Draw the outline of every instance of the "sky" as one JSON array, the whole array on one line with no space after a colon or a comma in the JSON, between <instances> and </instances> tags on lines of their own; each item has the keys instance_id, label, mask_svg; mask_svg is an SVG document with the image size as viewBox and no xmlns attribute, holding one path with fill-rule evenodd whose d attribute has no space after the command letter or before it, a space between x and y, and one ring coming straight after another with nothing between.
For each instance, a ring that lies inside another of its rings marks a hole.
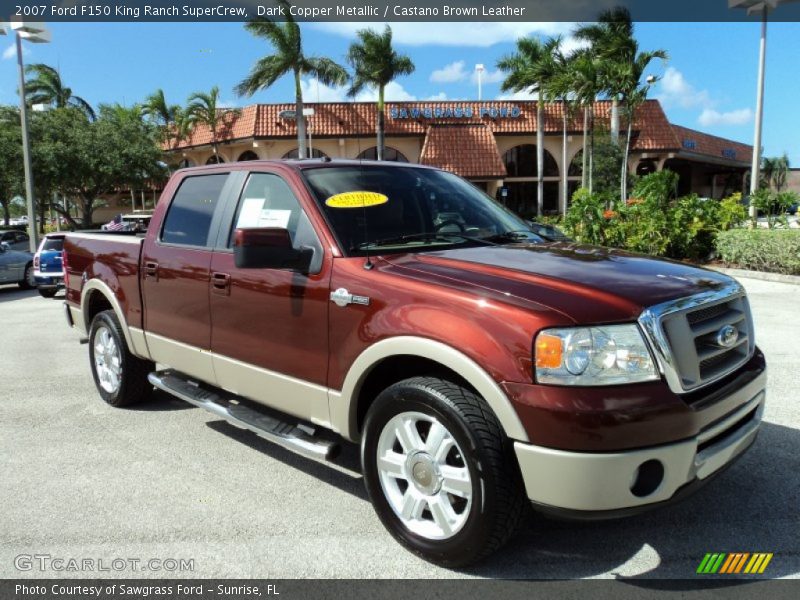
<instances>
[{"instance_id":1,"label":"sky","mask_svg":"<svg viewBox=\"0 0 800 600\"><path fill-rule=\"evenodd\" d=\"M65 84L93 105L117 102L128 105L141 101L158 87L164 90L169 103L184 103L189 94L219 85L224 105L241 106L256 102L292 102L294 93L290 76L250 98L238 98L232 91L257 59L272 52L268 44L246 32L240 23L51 23L52 44L25 44L25 63L43 62L59 68ZM651 96L660 99L671 122L750 144L753 138L760 23L636 23L636 36L642 49L665 49L669 55L668 63L654 65L651 73L662 77L651 90ZM417 70L387 88L387 101L437 99L465 100L478 98L474 65L484 63L483 101L509 97L500 91L501 77L494 66L499 58L514 49L514 40L521 36L563 34L569 48L577 44L570 36L570 23L393 23L396 49L411 56ZM769 24L763 144L767 157L787 153L793 166L800 167L800 75L800 23L776 23ZM321 23L301 25L306 55L328 56L342 63L356 30L366 27L383 28L382 24L346 23ZM0 103L16 103L17 71L12 37L0 37ZM332 89L306 78L302 83L306 102L345 100L345 90ZM375 94L367 92L359 99L370 100Z\"/></svg>"}]
</instances>

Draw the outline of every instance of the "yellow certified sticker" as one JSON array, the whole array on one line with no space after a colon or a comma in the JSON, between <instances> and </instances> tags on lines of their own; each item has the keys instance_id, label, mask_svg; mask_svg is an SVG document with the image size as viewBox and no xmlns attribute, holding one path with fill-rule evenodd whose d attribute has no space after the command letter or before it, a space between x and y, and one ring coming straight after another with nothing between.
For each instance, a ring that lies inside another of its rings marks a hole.
<instances>
[{"instance_id":1,"label":"yellow certified sticker","mask_svg":"<svg viewBox=\"0 0 800 600\"><path fill-rule=\"evenodd\" d=\"M337 194L330 197L325 201L326 205L333 208L359 208L375 206L384 204L389 201L386 195L374 192L364 191L355 191Z\"/></svg>"}]
</instances>

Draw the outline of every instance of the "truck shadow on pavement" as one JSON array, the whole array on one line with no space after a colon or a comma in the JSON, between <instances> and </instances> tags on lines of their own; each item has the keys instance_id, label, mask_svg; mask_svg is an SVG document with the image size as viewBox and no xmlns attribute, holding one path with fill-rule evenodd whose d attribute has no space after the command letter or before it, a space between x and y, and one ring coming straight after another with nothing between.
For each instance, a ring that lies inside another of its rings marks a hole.
<instances>
[{"instance_id":1,"label":"truck shadow on pavement","mask_svg":"<svg viewBox=\"0 0 800 600\"><path fill-rule=\"evenodd\" d=\"M634 586L675 591L743 584L765 578L785 577L800 573L800 553L797 535L800 510L800 430L765 422L753 447L743 458L683 502L629 518L595 522L558 521L532 512L508 545L484 562L460 572L478 577L528 579L569 579L603 576L610 576ZM252 448L367 502L361 472L358 445L343 442L341 454L332 461L333 467L301 456L222 421L212 421L207 426ZM697 575L696 569L706 552L773 552L774 556L763 576Z\"/></svg>"},{"instance_id":2,"label":"truck shadow on pavement","mask_svg":"<svg viewBox=\"0 0 800 600\"><path fill-rule=\"evenodd\" d=\"M22 290L15 284L4 285L6 284L0 284L0 303L4 302L25 299L39 295L36 289Z\"/></svg>"}]
</instances>

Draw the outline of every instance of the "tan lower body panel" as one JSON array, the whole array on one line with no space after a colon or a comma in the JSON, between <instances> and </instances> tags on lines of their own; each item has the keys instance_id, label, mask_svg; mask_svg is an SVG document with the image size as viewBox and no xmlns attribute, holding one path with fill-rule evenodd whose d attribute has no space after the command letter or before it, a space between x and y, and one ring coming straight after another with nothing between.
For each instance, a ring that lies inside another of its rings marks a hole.
<instances>
[{"instance_id":1,"label":"tan lower body panel","mask_svg":"<svg viewBox=\"0 0 800 600\"><path fill-rule=\"evenodd\" d=\"M145 331L143 337L152 360L207 383L281 411L329 428L330 420L327 388L246 363L154 334Z\"/></svg>"}]
</instances>

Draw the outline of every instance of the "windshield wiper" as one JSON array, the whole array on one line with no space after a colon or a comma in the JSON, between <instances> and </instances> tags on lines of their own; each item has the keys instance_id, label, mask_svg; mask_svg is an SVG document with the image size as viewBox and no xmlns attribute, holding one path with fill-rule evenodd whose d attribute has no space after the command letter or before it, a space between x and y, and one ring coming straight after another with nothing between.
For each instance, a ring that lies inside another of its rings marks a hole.
<instances>
[{"instance_id":1,"label":"windshield wiper","mask_svg":"<svg viewBox=\"0 0 800 600\"><path fill-rule=\"evenodd\" d=\"M497 246L497 243L488 238L478 237L460 233L419 232L419 233L408 234L381 239L362 243L352 249L359 250L367 248L376 247L420 239L425 240L429 240L454 238L459 238L464 240L477 242L486 245Z\"/></svg>"},{"instance_id":2,"label":"windshield wiper","mask_svg":"<svg viewBox=\"0 0 800 600\"><path fill-rule=\"evenodd\" d=\"M512 242L525 240L536 241L539 236L530 230L512 230L480 238L481 240L491 242L497 245L500 242Z\"/></svg>"}]
</instances>

